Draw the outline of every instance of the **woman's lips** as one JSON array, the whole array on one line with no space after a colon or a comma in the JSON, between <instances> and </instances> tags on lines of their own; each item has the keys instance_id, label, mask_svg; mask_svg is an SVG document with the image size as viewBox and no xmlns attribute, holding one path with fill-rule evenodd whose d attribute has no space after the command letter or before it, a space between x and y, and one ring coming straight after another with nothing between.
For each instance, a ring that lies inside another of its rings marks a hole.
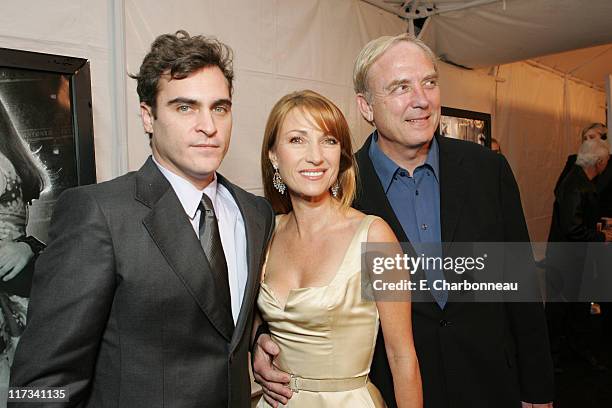
<instances>
[{"instance_id":1,"label":"woman's lips","mask_svg":"<svg viewBox=\"0 0 612 408\"><path fill-rule=\"evenodd\" d=\"M310 180L318 180L322 178L324 173L325 173L325 170L321 169L310 169L306 170L302 170L298 172L304 177Z\"/></svg>"}]
</instances>

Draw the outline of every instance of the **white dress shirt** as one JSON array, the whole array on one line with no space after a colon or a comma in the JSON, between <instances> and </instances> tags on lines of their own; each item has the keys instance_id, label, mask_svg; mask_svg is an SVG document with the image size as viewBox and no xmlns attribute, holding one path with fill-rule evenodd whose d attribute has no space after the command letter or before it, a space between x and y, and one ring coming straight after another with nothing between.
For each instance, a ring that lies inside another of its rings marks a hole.
<instances>
[{"instance_id":1,"label":"white dress shirt","mask_svg":"<svg viewBox=\"0 0 612 408\"><path fill-rule=\"evenodd\" d=\"M244 295L248 273L246 236L244 220L238 207L233 197L227 188L217 182L216 173L213 181L203 190L199 190L188 181L165 168L153 158L155 163L171 185L183 207L192 225L194 231L199 240L199 228L200 212L198 208L203 192L211 199L217 217L220 236L227 264L232 315L235 324L237 321Z\"/></svg>"}]
</instances>

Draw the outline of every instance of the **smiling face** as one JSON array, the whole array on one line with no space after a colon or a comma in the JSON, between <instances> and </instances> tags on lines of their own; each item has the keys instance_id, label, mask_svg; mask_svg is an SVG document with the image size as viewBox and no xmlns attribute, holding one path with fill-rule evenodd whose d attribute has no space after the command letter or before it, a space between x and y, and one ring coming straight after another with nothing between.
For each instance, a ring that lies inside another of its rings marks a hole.
<instances>
[{"instance_id":1,"label":"smiling face","mask_svg":"<svg viewBox=\"0 0 612 408\"><path fill-rule=\"evenodd\" d=\"M203 68L182 79L171 79L166 75L161 78L158 85L159 89L156 100L157 108L154 116L151 107L144 103L141 104L141 115L145 132L152 134L151 144L153 155L158 162L167 169L187 180L197 188L201 190L211 182L229 147L232 125L231 102L228 84L221 70L217 66Z\"/></svg>"},{"instance_id":2,"label":"smiling face","mask_svg":"<svg viewBox=\"0 0 612 408\"><path fill-rule=\"evenodd\" d=\"M407 41L401 41L390 47L370 68L367 75L368 95L357 95L360 111L366 120L373 121L378 131L380 148L391 157L404 149L416 149L429 143L432 139L439 122L441 109L438 82L438 75L432 62L420 47Z\"/></svg>"},{"instance_id":3,"label":"smiling face","mask_svg":"<svg viewBox=\"0 0 612 408\"><path fill-rule=\"evenodd\" d=\"M319 128L310 114L304 112L300 109L295 108L288 112L279 130L274 146L269 152L270 161L277 166L283 180L292 196L298 196L310 199L316 199L330 194L329 189L338 177L341 153L341 147L339 141L333 136L327 134Z\"/></svg>"}]
</instances>

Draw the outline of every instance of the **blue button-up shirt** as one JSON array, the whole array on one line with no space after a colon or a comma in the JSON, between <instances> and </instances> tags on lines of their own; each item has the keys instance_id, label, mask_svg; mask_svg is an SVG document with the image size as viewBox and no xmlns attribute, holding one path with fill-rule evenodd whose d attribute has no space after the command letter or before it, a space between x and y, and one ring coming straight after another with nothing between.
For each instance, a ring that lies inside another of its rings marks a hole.
<instances>
[{"instance_id":1,"label":"blue button-up shirt","mask_svg":"<svg viewBox=\"0 0 612 408\"><path fill-rule=\"evenodd\" d=\"M437 140L433 138L425 163L417 167L412 175L405 169L401 167L384 154L378 145L378 135L376 131L369 150L369 156L395 214L408 238L413 244L420 243L441 243L440 202L439 171L439 150Z\"/></svg>"},{"instance_id":2,"label":"blue button-up shirt","mask_svg":"<svg viewBox=\"0 0 612 408\"><path fill-rule=\"evenodd\" d=\"M378 146L378 135L375 131L369 152L370 158L392 208L408 238L418 255L422 254L428 257L442 257L441 242L439 167L439 149L437 141L433 138L425 163L417 167L412 175L389 158ZM448 298L448 293L443 290L434 290L432 285L435 280L444 279L443 271L437 269L425 270L425 273L433 296L439 306L444 309ZM430 243L421 247L420 243Z\"/></svg>"}]
</instances>

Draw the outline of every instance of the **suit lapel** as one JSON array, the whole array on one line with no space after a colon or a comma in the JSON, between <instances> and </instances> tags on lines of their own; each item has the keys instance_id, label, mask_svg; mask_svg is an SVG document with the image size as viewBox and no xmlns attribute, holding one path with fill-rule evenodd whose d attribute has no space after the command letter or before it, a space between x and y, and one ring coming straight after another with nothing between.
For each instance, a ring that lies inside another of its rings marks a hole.
<instances>
[{"instance_id":1,"label":"suit lapel","mask_svg":"<svg viewBox=\"0 0 612 408\"><path fill-rule=\"evenodd\" d=\"M408 242L408 238L392 208L388 200L382 185L377 175L372 162L369 156L369 151L372 140L371 134L360 150L355 155L358 166L358 176L359 178L357 196L355 203L356 208L368 214L376 215L384 219L391 227L400 242Z\"/></svg>"},{"instance_id":2,"label":"suit lapel","mask_svg":"<svg viewBox=\"0 0 612 408\"><path fill-rule=\"evenodd\" d=\"M169 183L150 158L140 171L137 178L137 184L136 199L152 209L143 220L143 224L163 255L173 271L183 283L212 324L227 341L231 340L233 328L230 305L221 304L215 296L221 289L214 279L207 259L179 200Z\"/></svg>"},{"instance_id":3,"label":"suit lapel","mask_svg":"<svg viewBox=\"0 0 612 408\"><path fill-rule=\"evenodd\" d=\"M237 188L221 175L217 173L219 182L227 188L235 199L244 221L247 246L248 272L247 281L240 311L230 346L230 351L236 347L242 337L250 315L251 307L256 296L258 287L261 262L261 255L265 238L263 233L264 227L259 211L255 207L253 203L253 198L249 196L243 191Z\"/></svg>"},{"instance_id":4,"label":"suit lapel","mask_svg":"<svg viewBox=\"0 0 612 408\"><path fill-rule=\"evenodd\" d=\"M457 153L456 149L452 149L451 141L442 136L436 135L439 147L440 191L440 202L441 236L442 242L450 245L454 241L457 224L465 203L467 184L463 160L465 159Z\"/></svg>"}]
</instances>

